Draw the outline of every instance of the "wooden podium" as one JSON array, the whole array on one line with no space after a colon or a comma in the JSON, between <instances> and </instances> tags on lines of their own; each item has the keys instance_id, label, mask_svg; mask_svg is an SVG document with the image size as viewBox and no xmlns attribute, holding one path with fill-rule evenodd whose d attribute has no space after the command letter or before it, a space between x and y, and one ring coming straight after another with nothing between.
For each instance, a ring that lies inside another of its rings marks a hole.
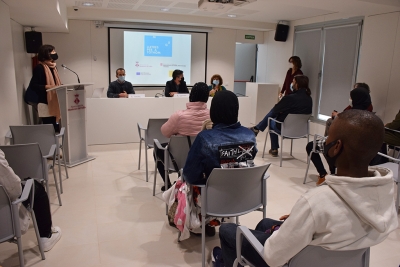
<instances>
[{"instance_id":1,"label":"wooden podium","mask_svg":"<svg viewBox=\"0 0 400 267\"><path fill-rule=\"evenodd\" d=\"M66 84L47 90L48 91L56 90L61 114L61 126L65 128L65 133L63 147L63 157L65 157L67 167L72 167L89 161L95 159L94 157L88 155L87 149L86 126L86 94L85 87L93 83L83 83L81 84Z\"/></svg>"}]
</instances>

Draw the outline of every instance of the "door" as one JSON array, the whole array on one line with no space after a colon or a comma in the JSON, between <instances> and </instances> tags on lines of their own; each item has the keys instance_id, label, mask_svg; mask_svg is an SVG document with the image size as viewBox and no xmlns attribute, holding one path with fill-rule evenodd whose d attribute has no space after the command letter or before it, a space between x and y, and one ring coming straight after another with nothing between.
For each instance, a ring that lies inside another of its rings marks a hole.
<instances>
[{"instance_id":1,"label":"door","mask_svg":"<svg viewBox=\"0 0 400 267\"><path fill-rule=\"evenodd\" d=\"M249 44L237 43L236 46L235 58L234 89L234 93L241 95L246 95L246 82L250 81L255 82L256 73L257 55L257 44Z\"/></svg>"}]
</instances>

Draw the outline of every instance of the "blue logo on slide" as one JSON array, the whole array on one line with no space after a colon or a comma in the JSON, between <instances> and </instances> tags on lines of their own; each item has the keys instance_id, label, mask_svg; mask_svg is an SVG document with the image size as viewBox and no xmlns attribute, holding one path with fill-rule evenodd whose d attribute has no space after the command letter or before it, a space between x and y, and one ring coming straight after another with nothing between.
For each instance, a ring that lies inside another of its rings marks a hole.
<instances>
[{"instance_id":1,"label":"blue logo on slide","mask_svg":"<svg viewBox=\"0 0 400 267\"><path fill-rule=\"evenodd\" d=\"M172 37L168 36L150 36L146 35L144 39L144 56L161 57L172 57Z\"/></svg>"}]
</instances>

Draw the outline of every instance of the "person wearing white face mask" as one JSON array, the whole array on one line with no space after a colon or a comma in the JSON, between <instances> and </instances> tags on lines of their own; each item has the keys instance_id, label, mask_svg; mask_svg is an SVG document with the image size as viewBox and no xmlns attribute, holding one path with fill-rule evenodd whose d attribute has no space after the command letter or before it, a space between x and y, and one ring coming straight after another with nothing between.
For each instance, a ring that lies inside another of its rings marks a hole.
<instances>
[{"instance_id":1,"label":"person wearing white face mask","mask_svg":"<svg viewBox=\"0 0 400 267\"><path fill-rule=\"evenodd\" d=\"M125 69L119 67L116 71L116 76L117 80L110 83L107 93L107 97L110 98L128 98L129 93L130 94L135 94L135 92L131 83L125 80L126 72L125 74Z\"/></svg>"},{"instance_id":2,"label":"person wearing white face mask","mask_svg":"<svg viewBox=\"0 0 400 267\"><path fill-rule=\"evenodd\" d=\"M211 86L210 84L208 88L210 92L210 94L209 95L213 97L217 91L223 91L227 89L221 84L223 84L223 80L221 76L218 74L214 74L211 78Z\"/></svg>"}]
</instances>

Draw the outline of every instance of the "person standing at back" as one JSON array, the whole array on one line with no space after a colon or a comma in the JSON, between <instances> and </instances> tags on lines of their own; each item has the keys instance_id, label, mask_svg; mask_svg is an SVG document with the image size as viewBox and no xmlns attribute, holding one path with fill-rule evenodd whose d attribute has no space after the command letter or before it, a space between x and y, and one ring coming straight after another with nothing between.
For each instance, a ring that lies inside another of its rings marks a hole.
<instances>
[{"instance_id":1,"label":"person standing at back","mask_svg":"<svg viewBox=\"0 0 400 267\"><path fill-rule=\"evenodd\" d=\"M128 98L129 93L130 94L135 94L135 92L131 83L125 80L126 72L125 74L125 69L121 68L116 69L116 74L117 80L110 83L107 93L107 97L110 98Z\"/></svg>"},{"instance_id":2,"label":"person standing at back","mask_svg":"<svg viewBox=\"0 0 400 267\"><path fill-rule=\"evenodd\" d=\"M174 70L172 74L172 80L171 80L166 83L165 90L165 97L172 97L176 94L178 93L187 94L189 93L188 89L184 80L183 71L181 70Z\"/></svg>"},{"instance_id":3,"label":"person standing at back","mask_svg":"<svg viewBox=\"0 0 400 267\"><path fill-rule=\"evenodd\" d=\"M289 58L289 62L291 66L287 72L283 86L279 95L280 98L284 96L290 95L293 91L291 87L292 82L295 76L299 75L303 75L303 73L301 70L302 65L301 60L298 56L293 56Z\"/></svg>"}]
</instances>

